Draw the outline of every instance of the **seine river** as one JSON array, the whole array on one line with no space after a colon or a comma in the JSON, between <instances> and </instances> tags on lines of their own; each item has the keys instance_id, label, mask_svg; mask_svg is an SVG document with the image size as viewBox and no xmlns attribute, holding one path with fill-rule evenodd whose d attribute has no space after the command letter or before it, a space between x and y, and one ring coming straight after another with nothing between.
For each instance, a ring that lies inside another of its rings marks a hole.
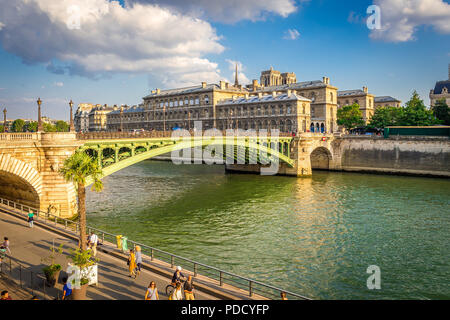
<instances>
[{"instance_id":1,"label":"seine river","mask_svg":"<svg viewBox=\"0 0 450 320\"><path fill-rule=\"evenodd\" d=\"M241 275L250 277L315 299L450 299L450 180L440 179L341 173L315 172L312 179L300 179L289 177L267 177L252 175L226 174L222 166L191 165L177 166L170 162L146 161L116 173L104 179L105 190L101 193L88 192L87 203L89 224L113 233L126 235L131 239ZM377 265L381 271L381 290L367 289L367 267Z\"/></svg>"}]
</instances>

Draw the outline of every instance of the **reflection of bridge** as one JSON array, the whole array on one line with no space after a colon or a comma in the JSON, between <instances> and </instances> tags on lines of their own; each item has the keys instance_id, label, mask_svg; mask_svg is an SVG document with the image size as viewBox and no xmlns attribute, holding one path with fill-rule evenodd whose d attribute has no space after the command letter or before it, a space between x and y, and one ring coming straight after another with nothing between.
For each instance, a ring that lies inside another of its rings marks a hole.
<instances>
[{"instance_id":1,"label":"reflection of bridge","mask_svg":"<svg viewBox=\"0 0 450 320\"><path fill-rule=\"evenodd\" d=\"M259 172L260 168L270 167L271 163L277 163L277 174L297 176L310 176L313 168L334 168L333 145L334 137L330 135L326 136L308 133L295 137L286 136L274 137L249 137L244 136L228 137L223 135L206 137L198 136L173 138L166 134L156 132L137 135L125 133L103 133L79 135L72 133L12 133L0 134L0 197L5 198L46 211L51 211L65 217L74 215L76 207L76 198L74 186L64 181L59 171L65 159L78 149L85 151L97 160L103 169L104 177L139 162L167 153L178 152L185 156L184 151L191 148L205 154L210 154L216 159L225 159L229 170Z\"/></svg>"}]
</instances>

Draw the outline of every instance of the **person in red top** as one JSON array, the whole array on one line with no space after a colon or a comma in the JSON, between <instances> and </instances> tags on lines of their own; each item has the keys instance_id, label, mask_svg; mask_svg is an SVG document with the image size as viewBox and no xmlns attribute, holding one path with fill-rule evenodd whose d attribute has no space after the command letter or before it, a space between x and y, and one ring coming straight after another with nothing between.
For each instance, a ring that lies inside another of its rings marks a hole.
<instances>
[{"instance_id":1,"label":"person in red top","mask_svg":"<svg viewBox=\"0 0 450 320\"><path fill-rule=\"evenodd\" d=\"M12 299L9 295L9 294L7 290L5 290L1 292L1 296L0 300L12 300Z\"/></svg>"}]
</instances>

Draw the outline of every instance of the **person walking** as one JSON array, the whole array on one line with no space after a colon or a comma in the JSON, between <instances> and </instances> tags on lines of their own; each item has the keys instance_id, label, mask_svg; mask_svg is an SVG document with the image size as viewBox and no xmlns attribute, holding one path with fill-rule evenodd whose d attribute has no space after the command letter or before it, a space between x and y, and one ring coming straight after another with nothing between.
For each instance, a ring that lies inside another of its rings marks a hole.
<instances>
[{"instance_id":1,"label":"person walking","mask_svg":"<svg viewBox=\"0 0 450 320\"><path fill-rule=\"evenodd\" d=\"M8 237L4 237L4 243L3 241L2 246L6 251L6 253L7 251L9 255L11 255L11 251L9 247L10 243Z\"/></svg>"},{"instance_id":2,"label":"person walking","mask_svg":"<svg viewBox=\"0 0 450 320\"><path fill-rule=\"evenodd\" d=\"M133 249L130 249L130 252L127 263L129 268L130 277L132 277L136 278L135 270L136 268L136 263L135 254Z\"/></svg>"},{"instance_id":3,"label":"person walking","mask_svg":"<svg viewBox=\"0 0 450 320\"><path fill-rule=\"evenodd\" d=\"M28 218L27 220L29 224L29 227L32 228L33 228L34 217L34 213L33 212L29 212L28 214Z\"/></svg>"},{"instance_id":4,"label":"person walking","mask_svg":"<svg viewBox=\"0 0 450 320\"><path fill-rule=\"evenodd\" d=\"M170 298L172 298L169 300L183 300L183 296L182 292L181 283L179 282L177 282L176 287L173 292Z\"/></svg>"},{"instance_id":5,"label":"person walking","mask_svg":"<svg viewBox=\"0 0 450 320\"><path fill-rule=\"evenodd\" d=\"M135 254L136 268L136 277L139 276L141 270L142 264L142 257L141 248L140 246L136 246L135 248L136 252Z\"/></svg>"},{"instance_id":6,"label":"person walking","mask_svg":"<svg viewBox=\"0 0 450 320\"><path fill-rule=\"evenodd\" d=\"M186 300L195 300L194 293L194 289L192 276L190 275L189 275L187 280L184 284L185 301Z\"/></svg>"},{"instance_id":7,"label":"person walking","mask_svg":"<svg viewBox=\"0 0 450 320\"><path fill-rule=\"evenodd\" d=\"M145 300L159 300L158 289L157 291L156 285L154 281L151 281L151 282L148 287L147 292L146 290Z\"/></svg>"},{"instance_id":8,"label":"person walking","mask_svg":"<svg viewBox=\"0 0 450 320\"><path fill-rule=\"evenodd\" d=\"M93 232L92 231L88 239L88 245L92 251L94 257L96 256L97 252L98 236Z\"/></svg>"},{"instance_id":9,"label":"person walking","mask_svg":"<svg viewBox=\"0 0 450 320\"><path fill-rule=\"evenodd\" d=\"M70 283L67 282L68 278L66 277L65 276L62 280L64 285L63 288L63 293L62 300L72 300L72 289Z\"/></svg>"},{"instance_id":10,"label":"person walking","mask_svg":"<svg viewBox=\"0 0 450 320\"><path fill-rule=\"evenodd\" d=\"M5 290L1 292L1 296L0 300L11 300L13 299L9 296L9 292L6 290Z\"/></svg>"}]
</instances>

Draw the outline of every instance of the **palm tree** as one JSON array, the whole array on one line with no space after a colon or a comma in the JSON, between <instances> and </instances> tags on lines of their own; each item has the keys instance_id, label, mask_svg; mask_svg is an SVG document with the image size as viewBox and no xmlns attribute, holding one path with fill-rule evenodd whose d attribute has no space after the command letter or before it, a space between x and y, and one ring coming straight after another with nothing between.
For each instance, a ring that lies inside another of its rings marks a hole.
<instances>
[{"instance_id":1,"label":"palm tree","mask_svg":"<svg viewBox=\"0 0 450 320\"><path fill-rule=\"evenodd\" d=\"M64 165L60 170L60 172L68 182L72 182L76 185L78 194L78 209L80 228L80 242L82 250L86 250L87 245L86 232L86 209L85 204L86 192L85 190L86 178L90 176L93 180L92 190L99 192L103 189L103 185L100 179L102 172L97 162L84 152L75 152L74 154L65 160Z\"/></svg>"}]
</instances>

